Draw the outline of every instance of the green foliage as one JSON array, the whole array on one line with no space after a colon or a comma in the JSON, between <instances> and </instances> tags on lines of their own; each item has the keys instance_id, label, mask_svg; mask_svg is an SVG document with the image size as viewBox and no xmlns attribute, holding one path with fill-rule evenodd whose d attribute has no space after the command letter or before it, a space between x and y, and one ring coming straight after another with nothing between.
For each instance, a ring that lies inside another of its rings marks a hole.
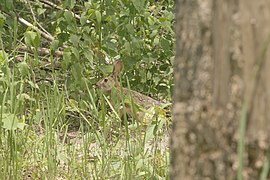
<instances>
[{"instance_id":1,"label":"green foliage","mask_svg":"<svg viewBox=\"0 0 270 180\"><path fill-rule=\"evenodd\" d=\"M25 42L27 46L32 47L32 46L36 48L38 48L40 44L40 38L41 38L39 33L32 31L28 31L26 32L25 33Z\"/></svg>"},{"instance_id":2,"label":"green foliage","mask_svg":"<svg viewBox=\"0 0 270 180\"><path fill-rule=\"evenodd\" d=\"M0 5L4 7L2 8L8 9L6 10L10 10L14 8L14 1L12 0L0 0Z\"/></svg>"},{"instance_id":3,"label":"green foliage","mask_svg":"<svg viewBox=\"0 0 270 180\"><path fill-rule=\"evenodd\" d=\"M74 179L81 177L87 179L97 179L101 177L109 179L161 179L168 178L168 171L169 157L168 148L160 149L158 143L163 141L167 135L168 121L164 111L154 109L148 109L148 117L153 121L149 124L138 123L135 118L131 118L133 122L128 122L128 116L122 121L119 116L119 106L113 106L106 96L99 94L94 85L101 77L112 72L112 64L117 59L121 59L125 66L121 79L124 86L162 100L171 101L172 78L175 40L173 31L174 17L173 0L158 1L148 0L104 0L78 1L72 0L58 1L58 8L48 5L44 5L43 1L0 0L0 115L0 164L1 170L0 177L18 179L30 172L32 179L55 179L59 178ZM22 19L31 23L34 27L26 25ZM76 133L76 141L72 139L72 133ZM157 119L157 114L162 114L162 118ZM134 103L129 103L136 109ZM42 48L46 48L45 54Z\"/></svg>"},{"instance_id":4,"label":"green foliage","mask_svg":"<svg viewBox=\"0 0 270 180\"><path fill-rule=\"evenodd\" d=\"M93 74L98 74L96 66L100 66L105 63L106 58L113 62L116 58L120 58L125 64L125 75L129 77L132 89L140 91L153 96L160 96L163 98L170 99L170 93L173 82L172 79L172 62L174 58L174 46L175 42L173 28L174 18L172 1L163 1L159 2L151 1L116 1L97 1L85 2L65 1L64 6L70 10L53 12L49 9L46 10L46 16L50 19L44 19L44 13L38 17L42 26L47 28L54 36L56 40L52 44L51 48L54 50L64 44L68 46L64 51L64 57L61 61L63 68L70 71L76 84L80 84L82 79L82 74L90 74L90 79L93 78ZM28 46L39 46L40 34L32 31L25 32L25 41ZM80 15L80 20L76 19L72 11L74 8ZM72 84L69 87L77 87ZM84 67L80 66L84 63ZM40 5L39 9L43 8Z\"/></svg>"},{"instance_id":5,"label":"green foliage","mask_svg":"<svg viewBox=\"0 0 270 180\"><path fill-rule=\"evenodd\" d=\"M3 113L2 116L3 128L7 130L16 130L18 128L23 129L23 128L25 124L23 121L24 120L19 120L16 116L15 114L5 113Z\"/></svg>"}]
</instances>

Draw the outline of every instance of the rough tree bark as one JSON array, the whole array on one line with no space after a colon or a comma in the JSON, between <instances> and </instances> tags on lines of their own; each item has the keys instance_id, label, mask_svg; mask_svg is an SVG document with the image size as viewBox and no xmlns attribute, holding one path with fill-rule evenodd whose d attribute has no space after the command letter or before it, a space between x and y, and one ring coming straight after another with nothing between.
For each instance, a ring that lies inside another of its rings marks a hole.
<instances>
[{"instance_id":1,"label":"rough tree bark","mask_svg":"<svg viewBox=\"0 0 270 180\"><path fill-rule=\"evenodd\" d=\"M241 133L245 135L245 146L243 160L243 170L239 177L246 179L257 179L261 174L264 162L266 162L269 149L270 123L270 113L269 109L270 97L270 70L270 2L266 0L255 1L251 0L176 0L176 35L177 41L175 71L175 80L173 114L173 129L171 145L172 158L171 169L171 179L235 179L240 165L240 157L238 153L240 138L239 127L242 120L247 126L245 130Z\"/></svg>"}]
</instances>

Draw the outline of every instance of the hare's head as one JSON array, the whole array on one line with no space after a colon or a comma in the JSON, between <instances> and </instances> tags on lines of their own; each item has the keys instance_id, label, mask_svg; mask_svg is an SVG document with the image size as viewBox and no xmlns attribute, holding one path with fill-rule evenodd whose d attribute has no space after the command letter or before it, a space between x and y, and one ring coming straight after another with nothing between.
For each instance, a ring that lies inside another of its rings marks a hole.
<instances>
[{"instance_id":1,"label":"hare's head","mask_svg":"<svg viewBox=\"0 0 270 180\"><path fill-rule=\"evenodd\" d=\"M119 83L117 78L119 74L123 68L123 63L120 61L116 61L114 65L113 71L111 75L100 80L96 83L97 87L104 92L107 93L111 91L113 87L119 87Z\"/></svg>"}]
</instances>

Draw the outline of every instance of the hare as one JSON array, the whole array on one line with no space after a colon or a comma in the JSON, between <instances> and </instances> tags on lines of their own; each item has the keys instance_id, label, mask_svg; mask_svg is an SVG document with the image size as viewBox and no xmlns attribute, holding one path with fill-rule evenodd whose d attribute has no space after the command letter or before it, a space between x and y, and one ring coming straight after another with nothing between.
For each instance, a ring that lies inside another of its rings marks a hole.
<instances>
[{"instance_id":1,"label":"hare","mask_svg":"<svg viewBox=\"0 0 270 180\"><path fill-rule=\"evenodd\" d=\"M120 84L118 80L119 73L121 72L123 68L123 64L120 60L116 61L114 65L112 74L100 80L96 83L97 87L103 92L110 95L110 102L113 98L117 98L119 101L117 102L121 102L121 90L122 92L124 97L130 97L130 94L135 104L140 106L141 107L146 110L153 107L157 106L161 106L163 103L160 102L145 95L135 91L127 89L128 88L122 88L122 91ZM133 116L133 112L131 107L130 104L129 104L125 102L126 112L129 116ZM139 110L137 113L138 118L143 118L143 112ZM121 110L120 113L122 113Z\"/></svg>"}]
</instances>

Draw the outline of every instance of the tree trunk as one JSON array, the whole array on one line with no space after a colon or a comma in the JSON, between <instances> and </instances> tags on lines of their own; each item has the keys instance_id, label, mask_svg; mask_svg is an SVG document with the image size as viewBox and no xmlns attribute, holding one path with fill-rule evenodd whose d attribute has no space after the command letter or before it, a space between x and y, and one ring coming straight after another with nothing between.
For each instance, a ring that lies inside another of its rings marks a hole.
<instances>
[{"instance_id":1,"label":"tree trunk","mask_svg":"<svg viewBox=\"0 0 270 180\"><path fill-rule=\"evenodd\" d=\"M266 0L255 1L251 0L206 0L202 1L194 0L176 0L176 32L177 42L175 68L175 80L173 114L173 129L171 145L172 154L171 173L172 179L235 179L238 172L238 178L251 179L258 179L262 172L264 163L268 161L268 153L270 130L270 113L268 109L270 90L270 73L268 69L270 65L270 23L270 2Z\"/></svg>"}]
</instances>

